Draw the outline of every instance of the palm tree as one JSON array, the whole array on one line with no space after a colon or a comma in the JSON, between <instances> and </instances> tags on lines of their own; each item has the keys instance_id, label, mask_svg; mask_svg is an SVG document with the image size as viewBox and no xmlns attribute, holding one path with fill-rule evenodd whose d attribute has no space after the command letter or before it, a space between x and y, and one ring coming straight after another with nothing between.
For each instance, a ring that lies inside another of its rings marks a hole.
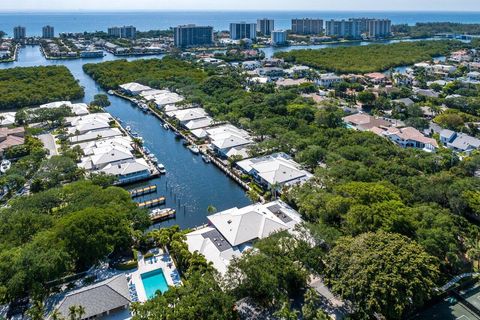
<instances>
[{"instance_id":1,"label":"palm tree","mask_svg":"<svg viewBox=\"0 0 480 320\"><path fill-rule=\"evenodd\" d=\"M480 238L475 238L477 239L472 240L468 245L469 248L466 253L468 257L472 260L473 260L474 268L478 270L480 266Z\"/></svg>"}]
</instances>

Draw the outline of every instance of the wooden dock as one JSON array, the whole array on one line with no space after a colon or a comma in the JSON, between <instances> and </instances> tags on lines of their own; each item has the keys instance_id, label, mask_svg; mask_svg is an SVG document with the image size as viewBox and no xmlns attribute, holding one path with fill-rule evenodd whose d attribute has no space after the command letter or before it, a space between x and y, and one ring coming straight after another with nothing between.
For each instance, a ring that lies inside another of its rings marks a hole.
<instances>
[{"instance_id":1,"label":"wooden dock","mask_svg":"<svg viewBox=\"0 0 480 320\"><path fill-rule=\"evenodd\" d=\"M150 213L150 218L152 222L158 222L170 219L175 218L176 214L176 211L173 209L165 209L163 210L159 210L159 212L154 212Z\"/></svg>"},{"instance_id":2,"label":"wooden dock","mask_svg":"<svg viewBox=\"0 0 480 320\"><path fill-rule=\"evenodd\" d=\"M151 185L146 187L132 190L129 190L129 192L132 198L147 194L153 193L157 191L157 186L155 185Z\"/></svg>"},{"instance_id":3,"label":"wooden dock","mask_svg":"<svg viewBox=\"0 0 480 320\"><path fill-rule=\"evenodd\" d=\"M138 207L141 208L152 208L161 205L165 204L165 197L160 197L154 199L139 203L137 203Z\"/></svg>"}]
</instances>

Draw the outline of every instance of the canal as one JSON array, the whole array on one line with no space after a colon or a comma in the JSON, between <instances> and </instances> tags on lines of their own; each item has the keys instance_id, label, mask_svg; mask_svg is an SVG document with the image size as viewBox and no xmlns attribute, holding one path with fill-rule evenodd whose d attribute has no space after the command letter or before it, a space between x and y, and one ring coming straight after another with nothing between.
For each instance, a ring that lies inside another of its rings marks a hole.
<instances>
[{"instance_id":1,"label":"canal","mask_svg":"<svg viewBox=\"0 0 480 320\"><path fill-rule=\"evenodd\" d=\"M144 138L145 146L149 148L166 167L167 174L149 181L126 187L130 189L148 185L157 185L157 193L135 198L138 202L161 196L166 196L166 207L177 209L176 219L164 222L160 225L165 226L178 224L182 228L190 228L207 223L208 206L214 206L218 211L248 205L250 201L242 188L212 164L206 164L201 157L192 153L184 147L181 141L176 139L172 131L164 129L160 121L155 116L145 113L133 106L130 102L115 96L109 96L112 105L106 109L110 114L122 120L124 126L130 126ZM0 68L22 67L44 65L64 65L69 68L74 76L85 89L85 96L82 101L87 103L93 100L94 94L105 93L90 77L83 72L82 65L86 63L95 63L117 59L114 55L107 54L103 59L47 60L41 55L39 47L28 46L21 49L17 61L12 63L0 64Z\"/></svg>"}]
</instances>

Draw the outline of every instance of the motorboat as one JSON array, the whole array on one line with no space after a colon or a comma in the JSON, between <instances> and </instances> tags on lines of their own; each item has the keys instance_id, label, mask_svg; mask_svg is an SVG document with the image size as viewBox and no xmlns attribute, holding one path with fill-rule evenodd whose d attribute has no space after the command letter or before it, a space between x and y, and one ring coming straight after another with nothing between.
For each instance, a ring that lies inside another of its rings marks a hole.
<instances>
[{"instance_id":1,"label":"motorboat","mask_svg":"<svg viewBox=\"0 0 480 320\"><path fill-rule=\"evenodd\" d=\"M150 160L155 163L159 162L158 161L158 160L154 154L149 154L148 156L149 160Z\"/></svg>"},{"instance_id":2,"label":"motorboat","mask_svg":"<svg viewBox=\"0 0 480 320\"><path fill-rule=\"evenodd\" d=\"M166 170L163 164L162 163L158 163L157 166L157 168L161 174L165 174L166 172Z\"/></svg>"},{"instance_id":3,"label":"motorboat","mask_svg":"<svg viewBox=\"0 0 480 320\"><path fill-rule=\"evenodd\" d=\"M164 129L169 130L170 126L169 128L169 125L166 123L163 124Z\"/></svg>"},{"instance_id":4,"label":"motorboat","mask_svg":"<svg viewBox=\"0 0 480 320\"><path fill-rule=\"evenodd\" d=\"M191 152L195 154L199 154L200 152L199 148L197 146L193 145L189 146L188 147L188 148Z\"/></svg>"},{"instance_id":5,"label":"motorboat","mask_svg":"<svg viewBox=\"0 0 480 320\"><path fill-rule=\"evenodd\" d=\"M130 131L132 130L130 126L126 126L125 130L128 132L132 132Z\"/></svg>"},{"instance_id":6,"label":"motorboat","mask_svg":"<svg viewBox=\"0 0 480 320\"><path fill-rule=\"evenodd\" d=\"M169 219L174 218L176 214L176 210L171 208L166 208L164 209L154 209L150 211L150 217L151 221L158 222L156 221L161 221Z\"/></svg>"},{"instance_id":7,"label":"motorboat","mask_svg":"<svg viewBox=\"0 0 480 320\"><path fill-rule=\"evenodd\" d=\"M11 162L8 160L3 160L0 165L0 172L3 173L4 173L9 170L11 166Z\"/></svg>"},{"instance_id":8,"label":"motorboat","mask_svg":"<svg viewBox=\"0 0 480 320\"><path fill-rule=\"evenodd\" d=\"M206 155L202 155L202 159L203 159L205 163L210 163L211 161L211 159Z\"/></svg>"}]
</instances>

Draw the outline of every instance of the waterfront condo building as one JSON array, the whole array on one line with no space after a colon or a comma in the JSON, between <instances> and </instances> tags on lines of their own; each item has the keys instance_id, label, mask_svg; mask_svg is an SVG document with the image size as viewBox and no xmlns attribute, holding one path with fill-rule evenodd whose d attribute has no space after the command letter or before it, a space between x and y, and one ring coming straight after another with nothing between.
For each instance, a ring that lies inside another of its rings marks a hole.
<instances>
[{"instance_id":1,"label":"waterfront condo building","mask_svg":"<svg viewBox=\"0 0 480 320\"><path fill-rule=\"evenodd\" d=\"M113 37L122 38L135 39L136 35L136 27L132 26L125 26L121 27L112 27L108 28L108 36Z\"/></svg>"},{"instance_id":2,"label":"waterfront condo building","mask_svg":"<svg viewBox=\"0 0 480 320\"><path fill-rule=\"evenodd\" d=\"M271 42L273 46L283 45L287 43L287 31L285 30L273 30L271 34Z\"/></svg>"},{"instance_id":3,"label":"waterfront condo building","mask_svg":"<svg viewBox=\"0 0 480 320\"><path fill-rule=\"evenodd\" d=\"M17 26L13 28L14 39L17 40L21 40L26 38L26 28L22 26Z\"/></svg>"},{"instance_id":4,"label":"waterfront condo building","mask_svg":"<svg viewBox=\"0 0 480 320\"><path fill-rule=\"evenodd\" d=\"M272 19L264 18L262 19L258 19L257 22L257 32L265 36L270 36L272 31L275 29L274 26L274 20Z\"/></svg>"},{"instance_id":5,"label":"waterfront condo building","mask_svg":"<svg viewBox=\"0 0 480 320\"><path fill-rule=\"evenodd\" d=\"M42 27L42 38L46 39L50 39L54 38L54 27L49 25Z\"/></svg>"},{"instance_id":6,"label":"waterfront condo building","mask_svg":"<svg viewBox=\"0 0 480 320\"><path fill-rule=\"evenodd\" d=\"M174 28L174 43L176 47L191 47L205 45L211 45L214 43L213 28L212 26L197 26L193 24L178 26Z\"/></svg>"},{"instance_id":7,"label":"waterfront condo building","mask_svg":"<svg viewBox=\"0 0 480 320\"><path fill-rule=\"evenodd\" d=\"M303 19L292 19L292 33L300 35L317 35L322 33L323 32L323 28L324 22L322 19L315 19L305 18Z\"/></svg>"},{"instance_id":8,"label":"waterfront condo building","mask_svg":"<svg viewBox=\"0 0 480 320\"><path fill-rule=\"evenodd\" d=\"M325 32L327 36L354 38L359 38L364 35L370 38L377 38L388 37L391 33L391 21L387 19L378 19L358 18L345 20L330 20L326 22Z\"/></svg>"},{"instance_id":9,"label":"waterfront condo building","mask_svg":"<svg viewBox=\"0 0 480 320\"><path fill-rule=\"evenodd\" d=\"M231 23L230 26L230 38L233 40L249 39L252 40L256 39L256 31L257 27L256 23L252 23L241 22L237 23Z\"/></svg>"}]
</instances>

